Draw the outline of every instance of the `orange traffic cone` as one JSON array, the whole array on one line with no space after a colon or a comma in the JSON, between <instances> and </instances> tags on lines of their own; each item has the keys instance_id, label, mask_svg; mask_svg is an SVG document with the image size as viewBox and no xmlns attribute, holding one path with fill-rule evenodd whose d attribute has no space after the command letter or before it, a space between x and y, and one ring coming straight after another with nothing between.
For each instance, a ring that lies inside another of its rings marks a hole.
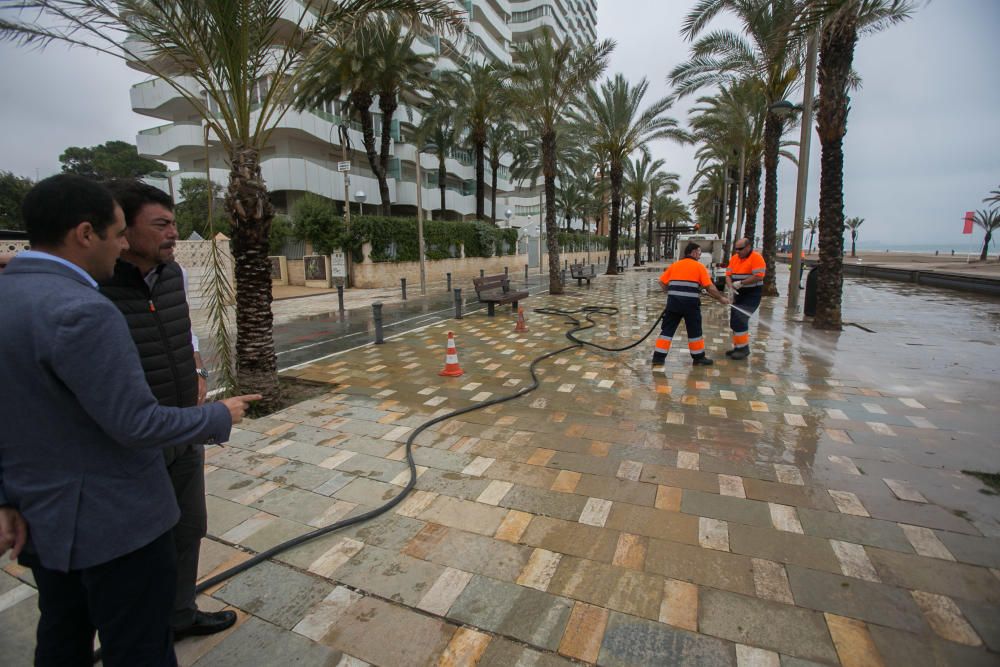
<instances>
[{"instance_id":1,"label":"orange traffic cone","mask_svg":"<svg viewBox=\"0 0 1000 667\"><path fill-rule=\"evenodd\" d=\"M523 307L518 307L518 318L514 332L527 332L528 330L525 320L524 315Z\"/></svg>"},{"instance_id":2,"label":"orange traffic cone","mask_svg":"<svg viewBox=\"0 0 1000 667\"><path fill-rule=\"evenodd\" d=\"M443 376L455 377L463 375L464 371L460 368L457 355L457 351L453 332L448 332L447 348L446 353L446 361L444 369L438 375Z\"/></svg>"}]
</instances>

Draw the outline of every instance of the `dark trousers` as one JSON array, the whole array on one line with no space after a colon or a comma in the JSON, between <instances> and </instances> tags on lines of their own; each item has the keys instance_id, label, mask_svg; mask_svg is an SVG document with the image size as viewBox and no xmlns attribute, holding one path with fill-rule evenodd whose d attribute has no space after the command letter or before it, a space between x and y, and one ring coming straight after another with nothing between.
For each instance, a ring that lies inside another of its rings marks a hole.
<instances>
[{"instance_id":1,"label":"dark trousers","mask_svg":"<svg viewBox=\"0 0 1000 667\"><path fill-rule=\"evenodd\" d=\"M762 287L754 287L741 290L736 294L733 304L737 308L730 308L730 326L734 334L734 348L749 346L749 324L750 316L756 311L760 304L762 296ZM742 338L739 341L735 340L738 336Z\"/></svg>"},{"instance_id":2,"label":"dark trousers","mask_svg":"<svg viewBox=\"0 0 1000 667\"><path fill-rule=\"evenodd\" d=\"M197 576L201 539L207 534L207 517L204 476L204 449L201 444L164 449L164 457L180 511L180 518L173 530L173 537L177 558L177 572L176 593L171 620L173 627L178 628L193 624L197 605L195 589Z\"/></svg>"},{"instance_id":3,"label":"dark trousers","mask_svg":"<svg viewBox=\"0 0 1000 667\"><path fill-rule=\"evenodd\" d=\"M94 632L100 635L104 667L176 667L176 661L169 618L173 600L176 574L173 542L169 531L142 548L103 564L66 573L52 570L36 565L31 568L38 588L40 615L35 656L35 667L89 667L92 663Z\"/></svg>"},{"instance_id":4,"label":"dark trousers","mask_svg":"<svg viewBox=\"0 0 1000 667\"><path fill-rule=\"evenodd\" d=\"M670 348L673 336L682 319L686 326L689 351L692 357L700 357L705 355L705 346L703 338L702 321L700 298L668 296L666 310L662 321L660 333L653 356L654 361L663 360Z\"/></svg>"}]
</instances>

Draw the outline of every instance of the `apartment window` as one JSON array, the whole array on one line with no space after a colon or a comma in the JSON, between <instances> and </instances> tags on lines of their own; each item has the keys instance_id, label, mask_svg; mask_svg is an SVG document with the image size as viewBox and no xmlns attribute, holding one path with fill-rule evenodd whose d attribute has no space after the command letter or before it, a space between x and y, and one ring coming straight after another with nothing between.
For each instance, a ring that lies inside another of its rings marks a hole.
<instances>
[{"instance_id":1,"label":"apartment window","mask_svg":"<svg viewBox=\"0 0 1000 667\"><path fill-rule=\"evenodd\" d=\"M546 5L525 11L516 11L511 13L511 23L522 23L534 20L544 16L552 16L553 12L551 7Z\"/></svg>"}]
</instances>

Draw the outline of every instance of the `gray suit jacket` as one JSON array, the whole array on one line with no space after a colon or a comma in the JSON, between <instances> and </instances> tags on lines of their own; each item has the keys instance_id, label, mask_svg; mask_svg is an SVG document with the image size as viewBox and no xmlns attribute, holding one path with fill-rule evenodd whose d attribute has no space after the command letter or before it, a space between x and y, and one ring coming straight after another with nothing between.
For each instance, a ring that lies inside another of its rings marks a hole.
<instances>
[{"instance_id":1,"label":"gray suit jacket","mask_svg":"<svg viewBox=\"0 0 1000 667\"><path fill-rule=\"evenodd\" d=\"M0 277L0 501L20 509L29 527L29 546L46 568L63 571L101 564L142 547L171 528L180 516L159 448L175 445L227 440L231 426L229 411L220 403L184 409L159 406L147 384L134 343L119 309L71 269L46 259L14 258Z\"/></svg>"}]
</instances>

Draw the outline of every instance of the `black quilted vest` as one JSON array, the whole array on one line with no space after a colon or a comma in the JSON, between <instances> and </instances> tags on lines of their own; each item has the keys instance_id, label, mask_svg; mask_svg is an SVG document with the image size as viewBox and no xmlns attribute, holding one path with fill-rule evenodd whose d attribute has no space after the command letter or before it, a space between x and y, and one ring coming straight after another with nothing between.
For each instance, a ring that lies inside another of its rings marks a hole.
<instances>
[{"instance_id":1,"label":"black quilted vest","mask_svg":"<svg viewBox=\"0 0 1000 667\"><path fill-rule=\"evenodd\" d=\"M155 270L161 272L151 293L137 267L121 259L116 264L114 276L99 288L119 308L126 318L130 332L138 350L147 381L154 395L163 406L188 407L196 405L198 385L191 336L191 322L184 291L182 273L179 265L174 262L158 266Z\"/></svg>"}]
</instances>

